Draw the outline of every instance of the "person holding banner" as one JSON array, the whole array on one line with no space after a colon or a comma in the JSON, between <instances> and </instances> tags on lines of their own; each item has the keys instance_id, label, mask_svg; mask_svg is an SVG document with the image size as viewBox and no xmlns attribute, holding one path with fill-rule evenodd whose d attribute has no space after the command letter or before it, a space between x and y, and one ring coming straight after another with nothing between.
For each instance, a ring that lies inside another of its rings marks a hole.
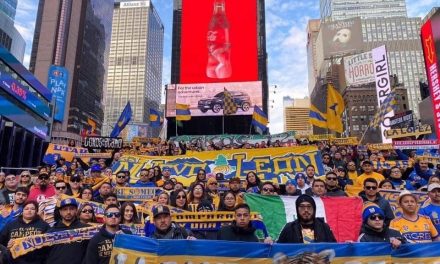
<instances>
[{"instance_id":1,"label":"person holding banner","mask_svg":"<svg viewBox=\"0 0 440 264\"><path fill-rule=\"evenodd\" d=\"M13 221L19 217L22 214L23 206L27 199L29 194L29 190L25 187L18 187L14 197L14 204L11 209L11 207L2 205L0 206L1 210L0 221L0 231L3 229L6 224Z\"/></svg>"},{"instance_id":2,"label":"person holding banner","mask_svg":"<svg viewBox=\"0 0 440 264\"><path fill-rule=\"evenodd\" d=\"M4 229L0 232L0 243L10 249L12 245L11 240L24 237L46 233L50 226L38 216L38 203L34 201L26 201L23 206L23 213L20 217L6 225ZM40 264L44 263L45 255L45 249L41 249L27 254L18 258L13 260L11 263L16 264L22 263L31 264Z\"/></svg>"},{"instance_id":3,"label":"person holding banner","mask_svg":"<svg viewBox=\"0 0 440 264\"><path fill-rule=\"evenodd\" d=\"M125 172L121 170L121 171L116 172L115 183L113 187L129 187L128 179Z\"/></svg>"},{"instance_id":4,"label":"person holding banner","mask_svg":"<svg viewBox=\"0 0 440 264\"><path fill-rule=\"evenodd\" d=\"M402 210L402 216L396 218L391 221L390 227L397 230L401 232L408 242L413 243L425 243L435 241L440 241L440 237L438 232L432 222L430 218L424 215L418 214L418 207L417 198L414 194L409 191L405 190L400 193L398 201L399 205Z\"/></svg>"},{"instance_id":5,"label":"person holding banner","mask_svg":"<svg viewBox=\"0 0 440 264\"><path fill-rule=\"evenodd\" d=\"M428 161L424 160L416 160L416 163L414 164L414 168L413 172L409 175L408 180L413 187L414 189L418 189L427 184L428 181L431 176L435 175L435 173L431 168L430 170Z\"/></svg>"},{"instance_id":6,"label":"person holding banner","mask_svg":"<svg viewBox=\"0 0 440 264\"><path fill-rule=\"evenodd\" d=\"M81 264L85 255L87 247L89 240L84 240L82 241L74 242L66 244L60 244L52 246L46 260L46 263L58 263ZM90 226L88 224L84 224L79 221L76 216L77 214L78 204L76 200L72 198L68 198L61 201L59 211L61 218L55 225L55 226L49 229L49 233L68 230L76 229Z\"/></svg>"},{"instance_id":7,"label":"person holding banner","mask_svg":"<svg viewBox=\"0 0 440 264\"><path fill-rule=\"evenodd\" d=\"M92 205L88 203L82 203L77 213L77 216L81 223L85 224L96 223L97 223L97 219L96 218L94 209Z\"/></svg>"},{"instance_id":8,"label":"person holding banner","mask_svg":"<svg viewBox=\"0 0 440 264\"><path fill-rule=\"evenodd\" d=\"M371 203L364 208L362 216L363 222L361 233L359 237L358 242L390 242L394 249L398 248L402 243L406 243L405 239L399 231L390 228L384 224L385 214L378 206L373 203Z\"/></svg>"},{"instance_id":9,"label":"person holding banner","mask_svg":"<svg viewBox=\"0 0 440 264\"><path fill-rule=\"evenodd\" d=\"M141 170L139 176L139 180L134 184L130 187L156 187L156 184L154 180L154 170L151 171L151 174L148 169L144 168L142 169Z\"/></svg>"},{"instance_id":10,"label":"person holding banner","mask_svg":"<svg viewBox=\"0 0 440 264\"><path fill-rule=\"evenodd\" d=\"M100 229L98 233L93 236L89 242L83 264L109 264L112 252L114 239L116 234L132 234L131 231L121 229L120 225L121 219L121 214L118 207L115 205L109 205L104 212L104 225Z\"/></svg>"},{"instance_id":11,"label":"person holding banner","mask_svg":"<svg viewBox=\"0 0 440 264\"><path fill-rule=\"evenodd\" d=\"M176 224L172 222L171 217L170 209L166 206L159 205L155 207L152 210L155 229L154 233L151 236L151 238L158 239L196 239L192 234L183 228Z\"/></svg>"}]
</instances>

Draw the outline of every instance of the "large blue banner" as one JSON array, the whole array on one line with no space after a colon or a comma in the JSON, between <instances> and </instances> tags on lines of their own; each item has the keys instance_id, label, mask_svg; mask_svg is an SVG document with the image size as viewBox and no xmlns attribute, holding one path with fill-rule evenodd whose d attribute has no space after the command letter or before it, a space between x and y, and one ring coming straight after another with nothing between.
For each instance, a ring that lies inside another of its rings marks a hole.
<instances>
[{"instance_id":1,"label":"large blue banner","mask_svg":"<svg viewBox=\"0 0 440 264\"><path fill-rule=\"evenodd\" d=\"M55 103L54 120L62 122L64 118L64 112L66 101L67 92L68 86L68 79L69 75L67 69L61 66L51 65L49 69L48 76L48 82L47 87L52 93L55 98Z\"/></svg>"},{"instance_id":2,"label":"large blue banner","mask_svg":"<svg viewBox=\"0 0 440 264\"><path fill-rule=\"evenodd\" d=\"M393 250L389 243L327 243L305 244L279 244L269 245L261 243L230 242L226 241L194 240L156 240L130 235L117 235L115 241L110 263L183 263L302 263L429 263L436 263L440 258L440 242L420 244L404 244L397 250Z\"/></svg>"}]
</instances>

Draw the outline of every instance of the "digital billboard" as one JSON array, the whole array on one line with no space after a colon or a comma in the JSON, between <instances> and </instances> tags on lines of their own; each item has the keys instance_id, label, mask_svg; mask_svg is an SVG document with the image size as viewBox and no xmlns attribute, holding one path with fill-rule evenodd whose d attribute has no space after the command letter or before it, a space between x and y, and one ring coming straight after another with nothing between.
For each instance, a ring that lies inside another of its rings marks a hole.
<instances>
[{"instance_id":1,"label":"digital billboard","mask_svg":"<svg viewBox=\"0 0 440 264\"><path fill-rule=\"evenodd\" d=\"M232 115L252 115L254 106L256 105L261 108L263 103L262 96L262 81L258 81L254 82L243 82L219 83L178 84L167 86L167 117L174 117L176 112L176 103L188 105L192 116L219 116L223 115L225 91L228 91L237 108L237 112Z\"/></svg>"},{"instance_id":2,"label":"digital billboard","mask_svg":"<svg viewBox=\"0 0 440 264\"><path fill-rule=\"evenodd\" d=\"M64 111L66 103L66 99L68 86L68 79L69 77L68 70L64 67L53 65L49 67L48 77L48 81L47 88L52 92L52 96L56 98L54 114L54 120L62 122L64 118Z\"/></svg>"},{"instance_id":3,"label":"digital billboard","mask_svg":"<svg viewBox=\"0 0 440 264\"><path fill-rule=\"evenodd\" d=\"M186 0L182 0L182 16L181 39L180 83L186 84L191 83L208 83L254 81L258 81L257 22L257 0Z\"/></svg>"},{"instance_id":4,"label":"digital billboard","mask_svg":"<svg viewBox=\"0 0 440 264\"><path fill-rule=\"evenodd\" d=\"M439 57L440 49L440 10L436 10L438 11L422 26L421 31L421 37L427 75L428 77L429 87L432 103L432 110L437 138L440 139L440 82L439 78L440 64L440 55Z\"/></svg>"},{"instance_id":5,"label":"digital billboard","mask_svg":"<svg viewBox=\"0 0 440 264\"><path fill-rule=\"evenodd\" d=\"M324 57L328 58L345 54L355 53L359 52L362 48L362 31L361 22L360 18L353 18L355 19L338 20L338 21L322 23L321 25L322 33L321 35L323 44L324 52Z\"/></svg>"},{"instance_id":6,"label":"digital billboard","mask_svg":"<svg viewBox=\"0 0 440 264\"><path fill-rule=\"evenodd\" d=\"M344 67L346 84L347 86L358 85L374 82L375 81L374 68L372 56L372 52L366 52L360 54L344 57Z\"/></svg>"}]
</instances>

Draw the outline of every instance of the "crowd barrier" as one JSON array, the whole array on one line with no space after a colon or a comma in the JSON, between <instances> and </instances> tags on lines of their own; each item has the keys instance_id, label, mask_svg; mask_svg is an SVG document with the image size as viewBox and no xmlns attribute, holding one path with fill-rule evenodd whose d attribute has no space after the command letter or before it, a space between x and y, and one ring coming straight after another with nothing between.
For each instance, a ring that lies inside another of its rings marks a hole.
<instances>
[{"instance_id":1,"label":"crowd barrier","mask_svg":"<svg viewBox=\"0 0 440 264\"><path fill-rule=\"evenodd\" d=\"M202 263L206 264L215 263L265 263L337 263L350 264L373 263L377 264L394 263L439 263L440 255L440 242L420 244L406 244L393 251L389 243L328 243L306 244L275 244L271 245L260 243L254 243L200 240L155 240L147 238L127 235L116 235L110 264L158 263L177 264Z\"/></svg>"}]
</instances>

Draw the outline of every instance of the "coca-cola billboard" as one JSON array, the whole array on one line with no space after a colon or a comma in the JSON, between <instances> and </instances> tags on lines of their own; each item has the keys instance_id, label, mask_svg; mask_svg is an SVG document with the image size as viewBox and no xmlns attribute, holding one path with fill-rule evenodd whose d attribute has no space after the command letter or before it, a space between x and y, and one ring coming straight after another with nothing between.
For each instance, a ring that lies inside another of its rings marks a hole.
<instances>
[{"instance_id":1,"label":"coca-cola billboard","mask_svg":"<svg viewBox=\"0 0 440 264\"><path fill-rule=\"evenodd\" d=\"M257 26L257 0L186 0L182 0L181 50L180 83L186 84L191 83L208 83L254 81L258 81Z\"/></svg>"}]
</instances>

